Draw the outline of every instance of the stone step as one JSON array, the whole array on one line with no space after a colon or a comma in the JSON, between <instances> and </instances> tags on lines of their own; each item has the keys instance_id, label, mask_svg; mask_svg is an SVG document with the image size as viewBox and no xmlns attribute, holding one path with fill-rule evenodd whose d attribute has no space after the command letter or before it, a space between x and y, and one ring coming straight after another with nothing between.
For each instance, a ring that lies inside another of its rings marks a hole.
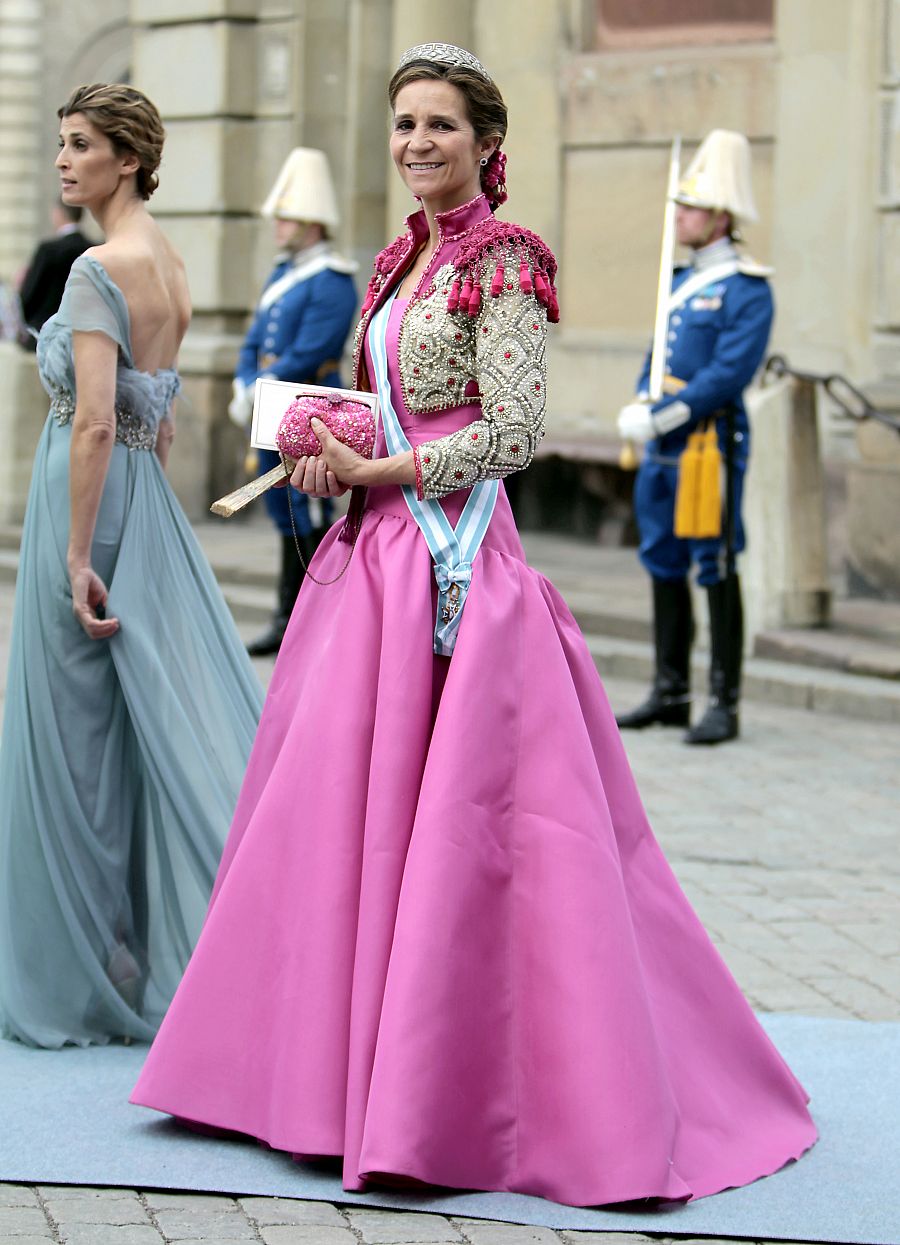
<instances>
[{"instance_id":1,"label":"stone step","mask_svg":"<svg viewBox=\"0 0 900 1245\"><path fill-rule=\"evenodd\" d=\"M245 562L226 563L217 559L211 559L211 565L217 579L224 590L226 584L250 588L262 589L271 594L274 587L276 574L274 566L249 564Z\"/></svg>"},{"instance_id":2,"label":"stone step","mask_svg":"<svg viewBox=\"0 0 900 1245\"><path fill-rule=\"evenodd\" d=\"M761 633L756 637L755 648L757 656L782 662L829 669L890 680L900 680L900 644L887 642L880 638L841 629L825 629L814 631L795 631L784 629Z\"/></svg>"},{"instance_id":3,"label":"stone step","mask_svg":"<svg viewBox=\"0 0 900 1245\"><path fill-rule=\"evenodd\" d=\"M554 585L561 593L583 632L643 642L648 645L652 640L652 624L646 613L638 617L615 606L605 604L597 592L587 592L568 587L553 578Z\"/></svg>"},{"instance_id":4,"label":"stone step","mask_svg":"<svg viewBox=\"0 0 900 1245\"><path fill-rule=\"evenodd\" d=\"M745 663L743 693L748 700L810 710L841 714L853 719L900 723L900 685L884 679L811 665L807 666L754 656ZM649 684L653 674L653 654L645 639L600 631L595 626L597 614L581 613L570 597L570 608L583 631L590 653L601 676L626 679ZM224 583L223 592L237 623L265 623L274 609L274 597L271 587L264 590L242 584ZM702 701L707 679L708 653L697 649L692 665L698 702Z\"/></svg>"},{"instance_id":5,"label":"stone step","mask_svg":"<svg viewBox=\"0 0 900 1245\"><path fill-rule=\"evenodd\" d=\"M270 582L263 588L250 584L231 582L224 582L220 579L220 586L233 617L238 624L245 622L261 623L269 620L274 610L275 604L274 585Z\"/></svg>"},{"instance_id":6,"label":"stone step","mask_svg":"<svg viewBox=\"0 0 900 1245\"><path fill-rule=\"evenodd\" d=\"M744 695L749 699L838 714L861 720L900 722L900 663L892 646L861 633L862 626L853 632L772 632L760 638L762 651L745 664ZM559 576L565 590L565 597L586 638L590 652L601 675L649 683L653 672L649 620L637 616L606 602L602 593L578 588L574 577ZM228 562L220 555L213 563L226 600L241 630L267 622L275 605L273 568L243 560ZM14 581L18 562L19 527L0 526L0 581ZM694 684L700 693L706 686L707 654L698 649L694 662Z\"/></svg>"},{"instance_id":7,"label":"stone step","mask_svg":"<svg viewBox=\"0 0 900 1245\"><path fill-rule=\"evenodd\" d=\"M744 663L743 696L749 700L841 715L851 719L900 723L900 685L884 679L811 666L791 665L786 662L754 657ZM588 634L584 637L601 677L635 680L649 684L653 674L653 661L649 648L643 643L609 636ZM701 702L707 676L707 655L698 651L692 663L693 683Z\"/></svg>"},{"instance_id":8,"label":"stone step","mask_svg":"<svg viewBox=\"0 0 900 1245\"><path fill-rule=\"evenodd\" d=\"M18 550L11 549L0 544L0 581L7 582L14 582L16 578L18 566Z\"/></svg>"}]
</instances>

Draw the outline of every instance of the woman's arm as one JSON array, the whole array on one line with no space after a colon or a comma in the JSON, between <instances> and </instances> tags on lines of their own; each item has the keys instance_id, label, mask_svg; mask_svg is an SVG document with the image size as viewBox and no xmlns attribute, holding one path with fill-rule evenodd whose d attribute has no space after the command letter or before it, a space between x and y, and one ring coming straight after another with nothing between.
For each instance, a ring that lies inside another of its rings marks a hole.
<instances>
[{"instance_id":1,"label":"woman's arm","mask_svg":"<svg viewBox=\"0 0 900 1245\"><path fill-rule=\"evenodd\" d=\"M456 431L418 446L415 452L419 473L417 484L420 498L437 498L487 479L501 478L529 466L543 433L546 398L545 350L547 333L547 310L533 293L522 290L517 280L510 290L506 284L497 296L486 297L475 325L476 376L481 396L481 418ZM515 272L519 266L513 251L504 255L506 272Z\"/></svg>"},{"instance_id":2,"label":"woman's arm","mask_svg":"<svg viewBox=\"0 0 900 1245\"><path fill-rule=\"evenodd\" d=\"M76 390L76 404L72 427L70 458L70 529L67 559L75 616L88 635L95 639L109 638L118 628L118 620L97 618L97 606L105 606L108 590L91 566L91 552L97 516L115 440L115 395L118 346L102 332L76 332L72 334Z\"/></svg>"},{"instance_id":3,"label":"woman's arm","mask_svg":"<svg viewBox=\"0 0 900 1245\"><path fill-rule=\"evenodd\" d=\"M173 404L164 418L159 423L155 448L156 455L164 471L167 469L170 451L175 438L175 417Z\"/></svg>"}]
</instances>

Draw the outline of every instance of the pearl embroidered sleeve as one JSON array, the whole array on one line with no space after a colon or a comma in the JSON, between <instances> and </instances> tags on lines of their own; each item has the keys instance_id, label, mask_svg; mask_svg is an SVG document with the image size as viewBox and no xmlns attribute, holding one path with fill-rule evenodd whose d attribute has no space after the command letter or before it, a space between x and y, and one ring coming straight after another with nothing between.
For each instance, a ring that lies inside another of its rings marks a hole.
<instances>
[{"instance_id":1,"label":"pearl embroidered sleeve","mask_svg":"<svg viewBox=\"0 0 900 1245\"><path fill-rule=\"evenodd\" d=\"M482 480L500 478L529 466L543 432L545 401L545 347L548 315L532 293L523 293L515 281L513 290L506 285L498 297L486 297L474 327L476 368L483 417L456 432L417 447L416 456L421 477L421 497L434 499Z\"/></svg>"}]
</instances>

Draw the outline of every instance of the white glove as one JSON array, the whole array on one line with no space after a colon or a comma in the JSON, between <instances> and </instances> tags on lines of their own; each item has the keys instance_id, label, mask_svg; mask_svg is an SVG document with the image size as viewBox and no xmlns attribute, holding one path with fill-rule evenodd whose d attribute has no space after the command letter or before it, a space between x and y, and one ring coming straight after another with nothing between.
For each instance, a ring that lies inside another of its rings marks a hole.
<instances>
[{"instance_id":1,"label":"white glove","mask_svg":"<svg viewBox=\"0 0 900 1245\"><path fill-rule=\"evenodd\" d=\"M663 435L688 422L691 417L690 407L684 402L680 400L676 400L655 413L652 417L658 435Z\"/></svg>"},{"instance_id":2,"label":"white glove","mask_svg":"<svg viewBox=\"0 0 900 1245\"><path fill-rule=\"evenodd\" d=\"M620 410L617 420L619 434L622 439L640 443L645 443L657 435L650 409L646 403L634 402L625 406Z\"/></svg>"},{"instance_id":3,"label":"white glove","mask_svg":"<svg viewBox=\"0 0 900 1245\"><path fill-rule=\"evenodd\" d=\"M233 379L233 395L227 409L229 417L238 427L245 428L249 423L252 415L253 401L249 388L241 380Z\"/></svg>"}]
</instances>

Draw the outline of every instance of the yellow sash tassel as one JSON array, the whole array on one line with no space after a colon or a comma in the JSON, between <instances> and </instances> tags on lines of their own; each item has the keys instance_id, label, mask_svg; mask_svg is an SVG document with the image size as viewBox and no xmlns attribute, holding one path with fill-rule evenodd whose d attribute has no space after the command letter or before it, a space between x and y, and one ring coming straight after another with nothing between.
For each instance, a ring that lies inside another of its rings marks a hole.
<instances>
[{"instance_id":1,"label":"yellow sash tassel","mask_svg":"<svg viewBox=\"0 0 900 1245\"><path fill-rule=\"evenodd\" d=\"M720 537L722 529L722 509L721 486L722 461L715 421L710 419L704 427L692 433L680 458L675 508L674 532L677 537L688 539L704 539Z\"/></svg>"}]
</instances>

